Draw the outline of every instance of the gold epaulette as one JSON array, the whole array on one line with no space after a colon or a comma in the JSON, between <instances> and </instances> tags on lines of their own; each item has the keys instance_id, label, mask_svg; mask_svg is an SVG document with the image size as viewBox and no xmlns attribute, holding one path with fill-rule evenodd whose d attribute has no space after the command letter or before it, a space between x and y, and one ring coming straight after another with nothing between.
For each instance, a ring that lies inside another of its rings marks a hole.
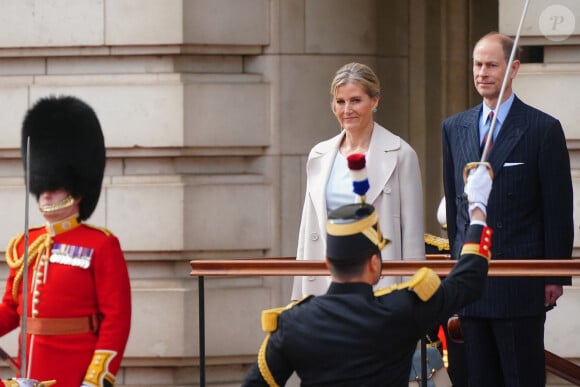
<instances>
[{"instance_id":1,"label":"gold epaulette","mask_svg":"<svg viewBox=\"0 0 580 387\"><path fill-rule=\"evenodd\" d=\"M439 237L432 234L426 233L424 235L424 242L429 245L437 247L439 251L445 251L450 249L449 240L446 238Z\"/></svg>"},{"instance_id":2,"label":"gold epaulette","mask_svg":"<svg viewBox=\"0 0 580 387\"><path fill-rule=\"evenodd\" d=\"M275 379L270 370L266 360L266 351L268 343L272 333L278 329L278 319L281 313L313 297L312 295L308 295L299 300L291 302L288 306L264 310L261 317L263 331L267 333L258 353L258 367L263 378L269 387L279 387Z\"/></svg>"},{"instance_id":3,"label":"gold epaulette","mask_svg":"<svg viewBox=\"0 0 580 387\"><path fill-rule=\"evenodd\" d=\"M108 236L113 234L111 231L104 227L94 225L86 223L82 223L86 226L93 229L98 230L102 232L106 235Z\"/></svg>"},{"instance_id":4,"label":"gold epaulette","mask_svg":"<svg viewBox=\"0 0 580 387\"><path fill-rule=\"evenodd\" d=\"M441 280L437 274L432 270L426 267L423 267L417 271L410 280L388 287L388 288L376 290L374 293L377 297L386 295L396 290L399 290L407 288L415 292L422 301L426 301L430 299L440 286Z\"/></svg>"},{"instance_id":5,"label":"gold epaulette","mask_svg":"<svg viewBox=\"0 0 580 387\"><path fill-rule=\"evenodd\" d=\"M313 295L308 295L299 300L291 302L291 303L284 307L273 308L262 311L261 319L262 329L264 332L269 333L276 331L278 327L278 317L282 312L291 308L311 298Z\"/></svg>"}]
</instances>

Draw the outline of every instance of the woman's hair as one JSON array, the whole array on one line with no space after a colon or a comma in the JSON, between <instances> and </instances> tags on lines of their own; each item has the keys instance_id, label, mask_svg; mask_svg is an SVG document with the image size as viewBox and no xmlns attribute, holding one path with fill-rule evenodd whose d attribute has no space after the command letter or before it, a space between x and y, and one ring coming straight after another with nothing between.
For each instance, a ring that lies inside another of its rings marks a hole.
<instances>
[{"instance_id":1,"label":"woman's hair","mask_svg":"<svg viewBox=\"0 0 580 387\"><path fill-rule=\"evenodd\" d=\"M330 93L333 99L334 98L337 88L350 82L359 84L368 96L372 98L380 95L380 82L377 76L370 67L360 63L354 63L349 63L343 66L336 72L330 88Z\"/></svg>"}]
</instances>

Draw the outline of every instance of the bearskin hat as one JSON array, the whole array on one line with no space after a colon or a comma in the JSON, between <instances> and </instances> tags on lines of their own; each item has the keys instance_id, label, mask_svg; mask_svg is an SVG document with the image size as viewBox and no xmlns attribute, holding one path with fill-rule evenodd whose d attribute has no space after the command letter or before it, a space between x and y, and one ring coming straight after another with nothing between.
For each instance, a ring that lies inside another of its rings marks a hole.
<instances>
[{"instance_id":1,"label":"bearskin hat","mask_svg":"<svg viewBox=\"0 0 580 387\"><path fill-rule=\"evenodd\" d=\"M30 154L29 179L30 191L38 198L43 191L65 188L75 199L81 197L79 212L79 220L86 220L93 212L99 200L106 161L104 139L99 121L93 109L83 101L73 96L65 96L59 97L52 96L39 99L27 113L23 121L21 141L21 153L25 164L28 138L30 142Z\"/></svg>"}]
</instances>

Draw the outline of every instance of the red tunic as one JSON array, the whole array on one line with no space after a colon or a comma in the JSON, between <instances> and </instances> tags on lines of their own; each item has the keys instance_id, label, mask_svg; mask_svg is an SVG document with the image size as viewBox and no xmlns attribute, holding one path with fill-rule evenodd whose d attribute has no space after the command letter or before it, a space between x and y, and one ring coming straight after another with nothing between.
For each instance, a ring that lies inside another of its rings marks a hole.
<instances>
[{"instance_id":1,"label":"red tunic","mask_svg":"<svg viewBox=\"0 0 580 387\"><path fill-rule=\"evenodd\" d=\"M72 229L53 236L50 249L50 256L43 255L29 265L28 283L29 295L27 316L42 318L68 318L98 315L101 320L98 332L57 335L28 334L27 377L41 381L56 379L58 387L80 387L95 351L109 351L114 354L107 370L113 375L117 374L130 331L131 306L130 284L126 263L118 239L105 231L81 224ZM11 268L0 308L0 335L4 335L20 325L21 304L22 300L21 285L18 285L18 301L13 300L13 287L17 269ZM29 234L29 247L38 238L49 233L45 227L31 230ZM22 258L24 242L20 240L17 245L17 256ZM14 251L7 251L8 261L15 260Z\"/></svg>"}]
</instances>

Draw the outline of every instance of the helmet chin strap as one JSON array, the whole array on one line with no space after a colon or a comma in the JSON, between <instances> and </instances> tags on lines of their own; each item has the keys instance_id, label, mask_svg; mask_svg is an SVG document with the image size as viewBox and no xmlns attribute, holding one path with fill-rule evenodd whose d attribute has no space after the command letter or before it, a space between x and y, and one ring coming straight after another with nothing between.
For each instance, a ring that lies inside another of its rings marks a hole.
<instances>
[{"instance_id":1,"label":"helmet chin strap","mask_svg":"<svg viewBox=\"0 0 580 387\"><path fill-rule=\"evenodd\" d=\"M48 213L56 211L72 206L74 203L74 198L70 195L69 195L63 199L59 202L48 205L43 206L39 206L39 210L43 213Z\"/></svg>"}]
</instances>

